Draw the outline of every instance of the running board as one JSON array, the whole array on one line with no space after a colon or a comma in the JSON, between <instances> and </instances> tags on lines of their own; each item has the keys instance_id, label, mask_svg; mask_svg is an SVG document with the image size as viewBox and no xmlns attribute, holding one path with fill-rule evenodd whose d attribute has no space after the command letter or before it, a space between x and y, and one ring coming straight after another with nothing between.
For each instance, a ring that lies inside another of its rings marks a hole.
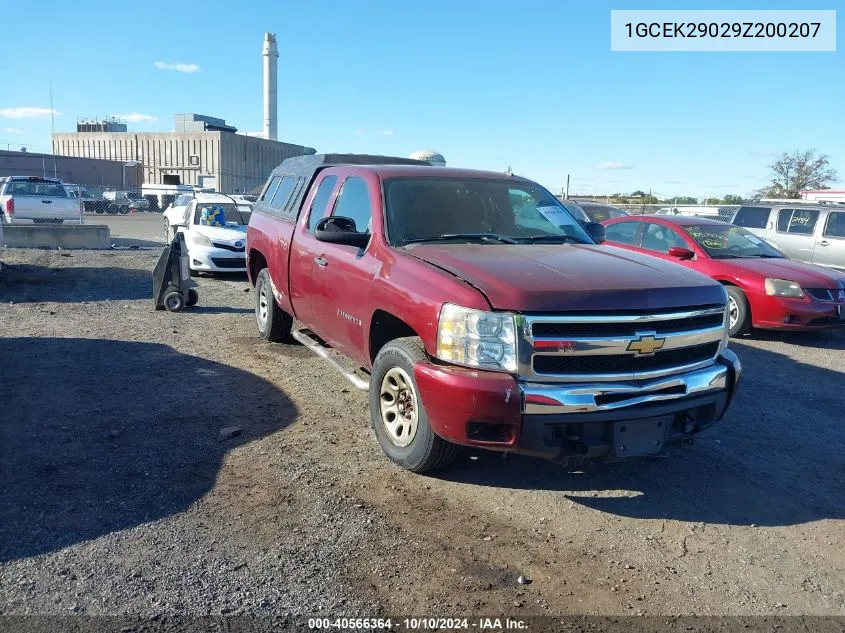
<instances>
[{"instance_id":1,"label":"running board","mask_svg":"<svg viewBox=\"0 0 845 633\"><path fill-rule=\"evenodd\" d=\"M329 350L302 330L292 330L291 334L293 338L309 349L309 350L326 360L343 374L345 378L357 388L363 391L369 391L369 382L358 375L355 370L340 359L330 354Z\"/></svg>"}]
</instances>

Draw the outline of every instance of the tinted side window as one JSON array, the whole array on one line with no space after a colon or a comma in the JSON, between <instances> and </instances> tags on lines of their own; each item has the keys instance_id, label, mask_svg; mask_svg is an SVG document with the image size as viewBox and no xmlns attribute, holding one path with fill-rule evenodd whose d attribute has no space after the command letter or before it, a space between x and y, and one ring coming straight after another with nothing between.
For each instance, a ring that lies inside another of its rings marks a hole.
<instances>
[{"instance_id":1,"label":"tinted side window","mask_svg":"<svg viewBox=\"0 0 845 633\"><path fill-rule=\"evenodd\" d=\"M639 222L619 222L606 227L606 240L627 244L634 245L637 228L640 224Z\"/></svg>"},{"instance_id":2,"label":"tinted side window","mask_svg":"<svg viewBox=\"0 0 845 633\"><path fill-rule=\"evenodd\" d=\"M296 179L289 176L284 176L281 180L270 202L270 206L276 209L282 209L288 201L296 183Z\"/></svg>"},{"instance_id":3,"label":"tinted side window","mask_svg":"<svg viewBox=\"0 0 845 633\"><path fill-rule=\"evenodd\" d=\"M827 222L824 233L824 236L829 237L834 237L845 238L845 212L832 212L829 213Z\"/></svg>"},{"instance_id":4,"label":"tinted side window","mask_svg":"<svg viewBox=\"0 0 845 633\"><path fill-rule=\"evenodd\" d=\"M265 190L261 198L262 201L268 203L271 201L281 179L282 178L278 176L274 176Z\"/></svg>"},{"instance_id":5,"label":"tinted side window","mask_svg":"<svg viewBox=\"0 0 845 633\"><path fill-rule=\"evenodd\" d=\"M749 207L742 207L738 210L732 224L742 227L762 229L766 228L771 208L769 207L757 207L751 206Z\"/></svg>"},{"instance_id":6,"label":"tinted side window","mask_svg":"<svg viewBox=\"0 0 845 633\"><path fill-rule=\"evenodd\" d=\"M649 223L642 239L642 248L664 253L668 253L670 247L688 247L676 231L667 227L661 225Z\"/></svg>"},{"instance_id":7,"label":"tinted side window","mask_svg":"<svg viewBox=\"0 0 845 633\"><path fill-rule=\"evenodd\" d=\"M815 210L801 209L784 209L779 212L778 223L778 231L799 234L811 235L814 231L815 226L819 216L819 211Z\"/></svg>"},{"instance_id":8,"label":"tinted side window","mask_svg":"<svg viewBox=\"0 0 845 633\"><path fill-rule=\"evenodd\" d=\"M350 218L354 220L358 232L370 232L371 211L369 193L366 182L359 177L353 176L345 180L333 213L334 216Z\"/></svg>"},{"instance_id":9,"label":"tinted side window","mask_svg":"<svg viewBox=\"0 0 845 633\"><path fill-rule=\"evenodd\" d=\"M309 213L306 226L307 230L312 230L317 221L325 216L325 212L333 190L337 181L338 177L333 175L325 177L320 183L317 191L313 199Z\"/></svg>"}]
</instances>

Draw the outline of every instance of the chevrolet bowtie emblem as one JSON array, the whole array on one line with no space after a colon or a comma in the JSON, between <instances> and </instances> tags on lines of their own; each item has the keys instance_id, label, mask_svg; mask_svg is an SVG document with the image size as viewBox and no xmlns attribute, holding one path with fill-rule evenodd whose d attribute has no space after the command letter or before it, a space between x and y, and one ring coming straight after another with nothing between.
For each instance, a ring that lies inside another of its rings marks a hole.
<instances>
[{"instance_id":1,"label":"chevrolet bowtie emblem","mask_svg":"<svg viewBox=\"0 0 845 633\"><path fill-rule=\"evenodd\" d=\"M626 350L635 352L640 355L650 355L661 349L665 343L665 339L657 338L652 334L639 334L636 339L630 341Z\"/></svg>"}]
</instances>

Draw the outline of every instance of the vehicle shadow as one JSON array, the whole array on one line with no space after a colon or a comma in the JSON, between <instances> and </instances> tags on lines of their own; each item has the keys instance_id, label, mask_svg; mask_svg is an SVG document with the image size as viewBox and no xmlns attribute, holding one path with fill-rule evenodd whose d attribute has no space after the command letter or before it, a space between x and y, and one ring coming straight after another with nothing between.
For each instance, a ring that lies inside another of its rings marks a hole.
<instances>
[{"instance_id":1,"label":"vehicle shadow","mask_svg":"<svg viewBox=\"0 0 845 633\"><path fill-rule=\"evenodd\" d=\"M186 313L213 314L252 314L255 310L252 308L243 308L227 306L202 306L200 303L190 308ZM202 301L202 297L200 295L200 302Z\"/></svg>"},{"instance_id":2,"label":"vehicle shadow","mask_svg":"<svg viewBox=\"0 0 845 633\"><path fill-rule=\"evenodd\" d=\"M297 411L286 395L272 384L246 371L177 352L162 344L71 338L21 338L0 339L0 381L4 391L0 428L0 562L39 555L119 530L123 530L182 512L213 488L225 454L234 448L285 428L297 418ZM239 425L243 432L229 441L218 438L220 429ZM180 381L190 384L190 398L178 388Z\"/></svg>"},{"instance_id":3,"label":"vehicle shadow","mask_svg":"<svg viewBox=\"0 0 845 633\"><path fill-rule=\"evenodd\" d=\"M589 466L578 472L570 472L556 464L542 460L477 451L441 477L478 486L557 491L581 505L619 516L726 524L778 526L792 525L828 518L845 519L845 430L842 393L843 373L797 362L787 356L738 343L733 345L745 368L737 398L725 418L702 434L693 447L670 448L665 458Z\"/></svg>"},{"instance_id":4,"label":"vehicle shadow","mask_svg":"<svg viewBox=\"0 0 845 633\"><path fill-rule=\"evenodd\" d=\"M821 349L840 350L845 350L845 326L834 329L809 331L799 331L793 332L773 330L753 330L749 336L749 340L790 344Z\"/></svg>"},{"instance_id":5,"label":"vehicle shadow","mask_svg":"<svg viewBox=\"0 0 845 633\"><path fill-rule=\"evenodd\" d=\"M118 249L134 249L138 248L149 249L163 249L166 245L163 237L160 241L139 239L133 238L114 237L111 239L113 248Z\"/></svg>"},{"instance_id":6,"label":"vehicle shadow","mask_svg":"<svg viewBox=\"0 0 845 633\"><path fill-rule=\"evenodd\" d=\"M108 300L131 300L152 297L152 271L135 268L99 267L54 267L26 264L3 265L2 277L0 275L0 301L20 303L101 301Z\"/></svg>"}]
</instances>

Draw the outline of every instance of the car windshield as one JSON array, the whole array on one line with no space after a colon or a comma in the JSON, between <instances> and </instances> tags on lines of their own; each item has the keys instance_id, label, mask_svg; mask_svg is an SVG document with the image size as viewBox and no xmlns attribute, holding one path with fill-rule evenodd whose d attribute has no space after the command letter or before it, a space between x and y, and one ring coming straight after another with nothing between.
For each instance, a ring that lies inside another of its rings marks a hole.
<instances>
[{"instance_id":1,"label":"car windshield","mask_svg":"<svg viewBox=\"0 0 845 633\"><path fill-rule=\"evenodd\" d=\"M622 217L627 215L625 212L614 207L606 206L588 206L582 207L591 221L599 223L611 218Z\"/></svg>"},{"instance_id":2,"label":"car windshield","mask_svg":"<svg viewBox=\"0 0 845 633\"><path fill-rule=\"evenodd\" d=\"M682 228L713 258L721 259L734 258L779 258L783 256L780 252L766 242L742 228L727 224L707 224L703 225L689 225Z\"/></svg>"},{"instance_id":3,"label":"car windshield","mask_svg":"<svg viewBox=\"0 0 845 633\"><path fill-rule=\"evenodd\" d=\"M137 192L127 192L126 196L130 199L136 200L143 199L143 195L141 193Z\"/></svg>"},{"instance_id":4,"label":"car windshield","mask_svg":"<svg viewBox=\"0 0 845 633\"><path fill-rule=\"evenodd\" d=\"M247 214L240 210L236 204L232 203L223 203L210 202L206 203L197 203L194 213L193 223L196 225L219 226L242 226L248 224L248 219ZM204 208L208 210L205 221L203 221L203 212Z\"/></svg>"},{"instance_id":5,"label":"car windshield","mask_svg":"<svg viewBox=\"0 0 845 633\"><path fill-rule=\"evenodd\" d=\"M433 176L424 178L404 178L386 179L384 183L388 237L392 245L399 246L417 242L436 241L495 243L554 241L566 242L593 243L590 237L567 209L548 191L533 182L510 179L465 179Z\"/></svg>"}]
</instances>

